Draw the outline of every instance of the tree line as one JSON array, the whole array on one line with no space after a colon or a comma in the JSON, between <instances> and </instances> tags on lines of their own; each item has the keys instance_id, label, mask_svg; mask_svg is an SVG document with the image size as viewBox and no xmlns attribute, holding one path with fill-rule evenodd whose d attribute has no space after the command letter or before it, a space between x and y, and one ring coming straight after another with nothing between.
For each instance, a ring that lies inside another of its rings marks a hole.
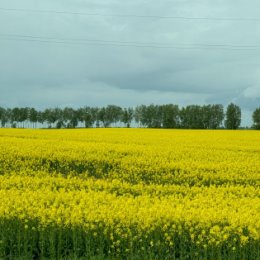
<instances>
[{"instance_id":1,"label":"tree line","mask_svg":"<svg viewBox=\"0 0 260 260\"><path fill-rule=\"evenodd\" d=\"M48 108L44 110L36 110L35 108L25 107L6 108L0 107L0 123L1 127L37 128L41 127L56 128L70 128L83 127L87 128L96 127L126 127L163 128L198 129L216 129L220 128L233 129L238 129L241 124L241 111L240 107L230 102L225 112L223 105L219 104L207 105L190 105L181 108L177 105L173 104L157 105L141 105L134 108L124 108L114 105L109 105L105 107L84 107L76 109L70 107L60 108ZM253 123L252 128L260 129L260 108L257 108L253 113L252 117Z\"/></svg>"}]
</instances>

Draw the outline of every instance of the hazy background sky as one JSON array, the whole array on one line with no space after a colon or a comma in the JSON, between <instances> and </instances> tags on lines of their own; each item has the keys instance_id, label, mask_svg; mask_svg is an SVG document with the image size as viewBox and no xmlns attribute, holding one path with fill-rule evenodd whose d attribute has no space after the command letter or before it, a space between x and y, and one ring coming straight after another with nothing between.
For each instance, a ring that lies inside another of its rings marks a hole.
<instances>
[{"instance_id":1,"label":"hazy background sky","mask_svg":"<svg viewBox=\"0 0 260 260\"><path fill-rule=\"evenodd\" d=\"M44 0L0 0L0 106L8 107L21 106L33 106L37 108L73 106L101 106L109 104L124 106L135 106L141 104L153 104L173 103L178 105L219 103L226 105L232 101L241 106L243 113L243 125L251 125L251 115L254 109L260 105L260 2L256 0L193 0L134 0L130 1L110 0ZM99 15L91 15L5 10L12 9L47 10L91 14ZM173 19L179 16L189 18L219 18L217 19ZM166 19L159 16L168 16L173 17Z\"/></svg>"}]
</instances>

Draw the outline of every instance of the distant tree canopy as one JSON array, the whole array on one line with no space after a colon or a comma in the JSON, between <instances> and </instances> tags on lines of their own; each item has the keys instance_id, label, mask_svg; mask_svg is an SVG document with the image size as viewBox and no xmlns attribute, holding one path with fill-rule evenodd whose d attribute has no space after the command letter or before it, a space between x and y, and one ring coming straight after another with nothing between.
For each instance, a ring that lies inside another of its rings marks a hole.
<instances>
[{"instance_id":1,"label":"distant tree canopy","mask_svg":"<svg viewBox=\"0 0 260 260\"><path fill-rule=\"evenodd\" d=\"M225 127L228 129L238 129L241 123L241 111L240 107L232 103L230 103L227 108L226 114Z\"/></svg>"},{"instance_id":2,"label":"distant tree canopy","mask_svg":"<svg viewBox=\"0 0 260 260\"><path fill-rule=\"evenodd\" d=\"M180 118L181 126L182 128L199 129L214 129L219 128L222 124L224 117L224 110L222 105L209 105L201 106L195 105L191 105L184 108L180 111Z\"/></svg>"},{"instance_id":3,"label":"distant tree canopy","mask_svg":"<svg viewBox=\"0 0 260 260\"><path fill-rule=\"evenodd\" d=\"M172 128L195 129L212 129L223 128L223 124L228 129L235 129L239 128L241 121L241 109L236 104L229 104L225 114L223 105L219 104L207 105L190 105L181 108L177 105L173 104L155 105L141 105L134 108L124 108L114 105L109 105L105 107L84 107L76 109L70 107L60 108L47 108L42 111L27 107L19 108L20 107L10 108L6 108L0 107L0 126L3 127L37 128L41 127L46 128L70 128L83 127L87 128L96 127L129 127L133 126L151 128ZM253 112L254 129L260 129L260 107Z\"/></svg>"},{"instance_id":4,"label":"distant tree canopy","mask_svg":"<svg viewBox=\"0 0 260 260\"><path fill-rule=\"evenodd\" d=\"M253 128L258 129L256 130L260 130L260 107L258 108L254 111L252 116L253 120Z\"/></svg>"}]
</instances>

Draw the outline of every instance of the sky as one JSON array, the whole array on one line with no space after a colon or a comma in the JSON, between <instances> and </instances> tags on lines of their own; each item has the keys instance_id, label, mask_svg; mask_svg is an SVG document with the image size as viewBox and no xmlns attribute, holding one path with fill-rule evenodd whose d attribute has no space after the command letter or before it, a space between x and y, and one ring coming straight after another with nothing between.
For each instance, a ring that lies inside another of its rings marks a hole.
<instances>
[{"instance_id":1,"label":"sky","mask_svg":"<svg viewBox=\"0 0 260 260\"><path fill-rule=\"evenodd\" d=\"M136 106L142 104L163 104L170 103L177 104L181 107L192 104L222 104L226 107L231 101L242 108L242 126L252 126L252 113L260 104L260 2L256 0L217 0L213 1L207 0L133 0L129 1L111 0L44 0L0 0L0 107L28 106L43 109L47 107L61 107L104 106L112 103L123 107Z\"/></svg>"}]
</instances>

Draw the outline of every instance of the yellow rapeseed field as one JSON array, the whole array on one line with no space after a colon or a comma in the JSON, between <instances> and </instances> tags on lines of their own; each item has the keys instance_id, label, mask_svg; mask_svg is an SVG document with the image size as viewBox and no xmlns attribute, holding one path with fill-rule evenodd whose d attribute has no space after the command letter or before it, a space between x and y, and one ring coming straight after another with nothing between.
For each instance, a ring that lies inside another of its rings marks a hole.
<instances>
[{"instance_id":1,"label":"yellow rapeseed field","mask_svg":"<svg viewBox=\"0 0 260 260\"><path fill-rule=\"evenodd\" d=\"M111 129L42 130L0 129L0 259L145 259L149 260L180 259L213 259L260 260L260 131L196 130Z\"/></svg>"}]
</instances>

